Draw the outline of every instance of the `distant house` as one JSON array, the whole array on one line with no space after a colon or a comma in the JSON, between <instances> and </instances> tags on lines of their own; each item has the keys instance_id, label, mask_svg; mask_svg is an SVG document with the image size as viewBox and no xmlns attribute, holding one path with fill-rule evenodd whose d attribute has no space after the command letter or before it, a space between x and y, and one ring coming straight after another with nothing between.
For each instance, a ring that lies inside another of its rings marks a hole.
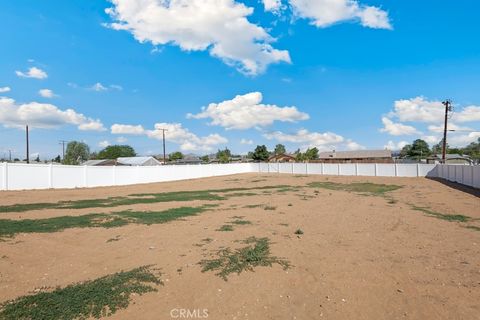
<instances>
[{"instance_id":1,"label":"distant house","mask_svg":"<svg viewBox=\"0 0 480 320\"><path fill-rule=\"evenodd\" d=\"M92 166L110 166L117 165L117 161L113 159L101 159L99 160L90 160L86 161L81 165Z\"/></svg>"},{"instance_id":2,"label":"distant house","mask_svg":"<svg viewBox=\"0 0 480 320\"><path fill-rule=\"evenodd\" d=\"M276 163L281 162L281 163L288 162L295 162L296 160L295 156L293 155L283 153L281 154L277 154L273 155L268 158L268 162L272 162Z\"/></svg>"},{"instance_id":3,"label":"distant house","mask_svg":"<svg viewBox=\"0 0 480 320\"><path fill-rule=\"evenodd\" d=\"M473 164L473 160L467 156L462 155L458 154L446 154L445 160L446 164L458 164L469 165ZM442 155L440 154L436 154L426 159L426 162L435 164L443 162L442 161Z\"/></svg>"},{"instance_id":4,"label":"distant house","mask_svg":"<svg viewBox=\"0 0 480 320\"><path fill-rule=\"evenodd\" d=\"M120 157L116 160L118 165L133 166L153 166L162 165L162 162L159 161L153 157L149 156L144 156L146 157Z\"/></svg>"},{"instance_id":5,"label":"distant house","mask_svg":"<svg viewBox=\"0 0 480 320\"><path fill-rule=\"evenodd\" d=\"M347 151L335 151L330 152L320 152L318 159L311 162L330 163L393 163L392 154L390 150L369 150Z\"/></svg>"}]
</instances>

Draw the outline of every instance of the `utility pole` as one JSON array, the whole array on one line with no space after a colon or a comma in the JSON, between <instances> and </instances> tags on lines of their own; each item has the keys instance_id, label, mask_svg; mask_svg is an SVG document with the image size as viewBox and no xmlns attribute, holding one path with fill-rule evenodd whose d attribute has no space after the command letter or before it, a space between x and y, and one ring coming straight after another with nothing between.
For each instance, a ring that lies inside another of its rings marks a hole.
<instances>
[{"instance_id":1,"label":"utility pole","mask_svg":"<svg viewBox=\"0 0 480 320\"><path fill-rule=\"evenodd\" d=\"M66 160L64 159L65 157L65 143L69 141L61 140L59 140L59 144L63 145L62 146L62 161Z\"/></svg>"},{"instance_id":2,"label":"utility pole","mask_svg":"<svg viewBox=\"0 0 480 320\"><path fill-rule=\"evenodd\" d=\"M446 157L447 139L447 135L448 127L447 129L448 123L448 115L452 110L452 104L451 100L445 100L445 101L441 103L445 106L445 110L444 129L443 139L442 156L442 163L446 163Z\"/></svg>"},{"instance_id":3,"label":"utility pole","mask_svg":"<svg viewBox=\"0 0 480 320\"><path fill-rule=\"evenodd\" d=\"M27 124L26 127L26 158L27 164L30 163L29 160L29 129Z\"/></svg>"},{"instance_id":4,"label":"utility pole","mask_svg":"<svg viewBox=\"0 0 480 320\"><path fill-rule=\"evenodd\" d=\"M12 153L12 150L9 149L8 152L9 150L9 162L13 161L12 160L12 155L11 157Z\"/></svg>"},{"instance_id":5,"label":"utility pole","mask_svg":"<svg viewBox=\"0 0 480 320\"><path fill-rule=\"evenodd\" d=\"M165 131L167 131L167 129L162 128L157 130L162 130L163 144L163 156L164 166L166 163L166 155L165 138Z\"/></svg>"}]
</instances>

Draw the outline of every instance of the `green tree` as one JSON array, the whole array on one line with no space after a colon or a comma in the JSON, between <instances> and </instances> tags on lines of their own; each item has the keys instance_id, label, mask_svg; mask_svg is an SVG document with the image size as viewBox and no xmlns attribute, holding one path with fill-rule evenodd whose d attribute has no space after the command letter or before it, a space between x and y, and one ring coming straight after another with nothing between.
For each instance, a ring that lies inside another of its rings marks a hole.
<instances>
[{"instance_id":1,"label":"green tree","mask_svg":"<svg viewBox=\"0 0 480 320\"><path fill-rule=\"evenodd\" d=\"M432 146L432 150L431 150L433 154L442 154L443 150L443 138L439 143ZM446 150L447 148L447 154L449 150L449 146L447 142Z\"/></svg>"},{"instance_id":2,"label":"green tree","mask_svg":"<svg viewBox=\"0 0 480 320\"><path fill-rule=\"evenodd\" d=\"M252 159L256 161L267 161L270 155L265 145L257 145L252 155Z\"/></svg>"},{"instance_id":3,"label":"green tree","mask_svg":"<svg viewBox=\"0 0 480 320\"><path fill-rule=\"evenodd\" d=\"M477 161L480 160L480 138L478 138L477 142L473 142L463 148L463 153L469 156L473 159Z\"/></svg>"},{"instance_id":4,"label":"green tree","mask_svg":"<svg viewBox=\"0 0 480 320\"><path fill-rule=\"evenodd\" d=\"M412 143L411 148L408 154L409 157L414 158L421 159L421 158L429 156L431 153L428 143L421 139L417 139Z\"/></svg>"},{"instance_id":5,"label":"green tree","mask_svg":"<svg viewBox=\"0 0 480 320\"><path fill-rule=\"evenodd\" d=\"M52 158L52 162L60 163L61 162L61 158L60 155L56 155L58 156L53 159Z\"/></svg>"},{"instance_id":6,"label":"green tree","mask_svg":"<svg viewBox=\"0 0 480 320\"><path fill-rule=\"evenodd\" d=\"M278 144L275 146L274 153L276 155L284 154L286 153L286 149L284 145L282 144Z\"/></svg>"},{"instance_id":7,"label":"green tree","mask_svg":"<svg viewBox=\"0 0 480 320\"><path fill-rule=\"evenodd\" d=\"M182 152L176 151L178 152L174 152L169 155L169 160L172 161L180 160L184 158L184 156Z\"/></svg>"},{"instance_id":8,"label":"green tree","mask_svg":"<svg viewBox=\"0 0 480 320\"><path fill-rule=\"evenodd\" d=\"M407 158L409 156L412 146L411 144L408 144L406 145L401 149L400 154L400 158Z\"/></svg>"},{"instance_id":9,"label":"green tree","mask_svg":"<svg viewBox=\"0 0 480 320\"><path fill-rule=\"evenodd\" d=\"M218 150L217 155L216 153L216 158L218 159L220 163L227 163L230 161L231 155L231 151L227 148L223 149L225 150Z\"/></svg>"},{"instance_id":10,"label":"green tree","mask_svg":"<svg viewBox=\"0 0 480 320\"><path fill-rule=\"evenodd\" d=\"M77 165L84 161L88 160L89 159L90 151L89 146L85 143L77 141L72 141L67 144L66 152L65 153L64 164L75 165Z\"/></svg>"},{"instance_id":11,"label":"green tree","mask_svg":"<svg viewBox=\"0 0 480 320\"><path fill-rule=\"evenodd\" d=\"M306 150L305 155L306 160L313 160L318 159L318 154L319 150L315 147L314 148L310 148Z\"/></svg>"},{"instance_id":12,"label":"green tree","mask_svg":"<svg viewBox=\"0 0 480 320\"><path fill-rule=\"evenodd\" d=\"M111 145L113 146L108 146L99 152L97 158L100 159L116 159L120 157L132 157L136 156L136 152L135 151L131 146L125 145Z\"/></svg>"},{"instance_id":13,"label":"green tree","mask_svg":"<svg viewBox=\"0 0 480 320\"><path fill-rule=\"evenodd\" d=\"M203 155L205 156L200 157L200 161L201 159L204 163L208 163L210 160L210 159L208 155Z\"/></svg>"}]
</instances>

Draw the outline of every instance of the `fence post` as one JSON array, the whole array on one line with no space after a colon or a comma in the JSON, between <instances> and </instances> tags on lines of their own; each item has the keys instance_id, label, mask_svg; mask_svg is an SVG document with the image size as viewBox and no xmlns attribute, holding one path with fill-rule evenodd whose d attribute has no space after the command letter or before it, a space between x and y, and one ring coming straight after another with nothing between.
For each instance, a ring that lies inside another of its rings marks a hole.
<instances>
[{"instance_id":1,"label":"fence post","mask_svg":"<svg viewBox=\"0 0 480 320\"><path fill-rule=\"evenodd\" d=\"M417 168L416 166L417 172L417 177L420 177L420 164L417 163Z\"/></svg>"},{"instance_id":2,"label":"fence post","mask_svg":"<svg viewBox=\"0 0 480 320\"><path fill-rule=\"evenodd\" d=\"M308 164L310 163L306 162L305 165L305 174L308 175Z\"/></svg>"},{"instance_id":3,"label":"fence post","mask_svg":"<svg viewBox=\"0 0 480 320\"><path fill-rule=\"evenodd\" d=\"M292 168L291 171L293 175L294 173L294 166L295 162L290 163L292 164Z\"/></svg>"},{"instance_id":4,"label":"fence post","mask_svg":"<svg viewBox=\"0 0 480 320\"><path fill-rule=\"evenodd\" d=\"M3 184L2 189L6 191L7 189L8 191L8 164L9 163L5 162L2 169L3 171Z\"/></svg>"},{"instance_id":5,"label":"fence post","mask_svg":"<svg viewBox=\"0 0 480 320\"><path fill-rule=\"evenodd\" d=\"M337 175L340 175L340 163L338 163L337 166Z\"/></svg>"},{"instance_id":6,"label":"fence post","mask_svg":"<svg viewBox=\"0 0 480 320\"><path fill-rule=\"evenodd\" d=\"M51 162L49 165L49 178L48 182L49 188L53 188L53 165Z\"/></svg>"},{"instance_id":7,"label":"fence post","mask_svg":"<svg viewBox=\"0 0 480 320\"><path fill-rule=\"evenodd\" d=\"M355 176L358 176L358 163L355 163Z\"/></svg>"},{"instance_id":8,"label":"fence post","mask_svg":"<svg viewBox=\"0 0 480 320\"><path fill-rule=\"evenodd\" d=\"M322 161L321 166L321 175L324 175L324 164Z\"/></svg>"},{"instance_id":9,"label":"fence post","mask_svg":"<svg viewBox=\"0 0 480 320\"><path fill-rule=\"evenodd\" d=\"M395 162L394 167L394 176L397 177L398 176L398 172L397 165Z\"/></svg>"}]
</instances>

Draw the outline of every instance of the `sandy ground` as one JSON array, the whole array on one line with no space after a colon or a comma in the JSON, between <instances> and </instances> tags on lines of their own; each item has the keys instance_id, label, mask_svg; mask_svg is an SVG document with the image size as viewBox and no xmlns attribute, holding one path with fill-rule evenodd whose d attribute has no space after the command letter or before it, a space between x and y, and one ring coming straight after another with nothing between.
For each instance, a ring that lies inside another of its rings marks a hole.
<instances>
[{"instance_id":1,"label":"sandy ground","mask_svg":"<svg viewBox=\"0 0 480 320\"><path fill-rule=\"evenodd\" d=\"M116 228L69 229L62 232L37 234L21 234L0 243L0 302L30 293L39 288L63 286L152 263L161 270L164 283L156 292L134 297L129 307L114 314L111 319L177 319L174 309L207 310L209 319L480 319L480 231L465 228L464 224L437 219L411 209L411 204L447 214L461 214L480 219L480 200L478 192L420 178L375 178L244 174L240 175L176 182L90 189L0 192L0 205L123 196L134 193L178 191L288 184L302 186L313 181L329 181L347 183L358 181L403 185L402 189L389 193L398 203L392 204L381 196L366 196L340 191L306 188L301 191L238 197L213 202L221 205L214 210L181 220L152 226L132 225ZM198 262L223 247L235 248L242 245L237 242L251 236L270 238L272 254L288 259L293 267L285 271L278 265L230 276L226 282L211 272L202 273ZM209 201L193 201L119 207L74 210L54 209L0 214L2 218L15 219L35 218L117 211L125 209L148 210L201 205ZM219 227L232 220L231 216L242 216L254 224L237 226L232 232L216 231ZM252 204L275 206L275 210L243 207ZM300 237L293 233L299 228L305 232ZM214 239L209 243L203 242L204 237ZM120 241L106 242L117 236ZM470 223L480 227L480 221Z\"/></svg>"}]
</instances>

